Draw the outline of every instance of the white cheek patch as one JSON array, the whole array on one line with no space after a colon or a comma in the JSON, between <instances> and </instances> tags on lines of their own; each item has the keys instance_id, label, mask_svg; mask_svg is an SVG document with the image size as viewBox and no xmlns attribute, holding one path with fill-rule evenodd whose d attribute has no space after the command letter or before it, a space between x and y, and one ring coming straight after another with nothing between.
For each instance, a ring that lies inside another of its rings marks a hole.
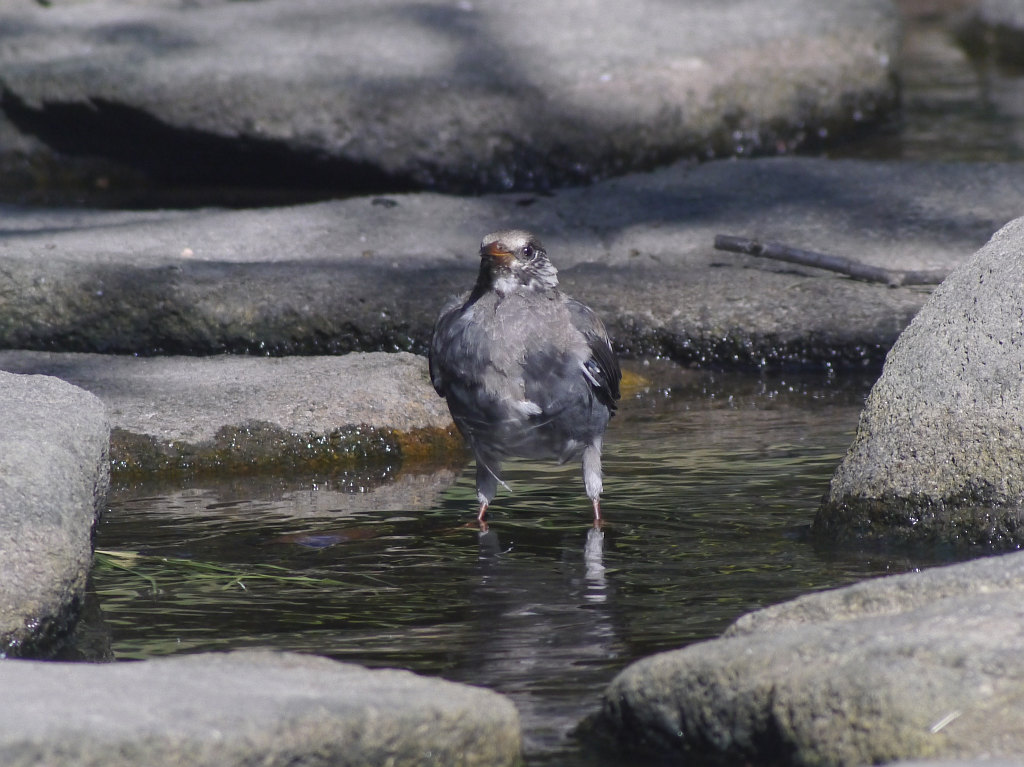
<instances>
[{"instance_id":1,"label":"white cheek patch","mask_svg":"<svg viewBox=\"0 0 1024 767\"><path fill-rule=\"evenodd\" d=\"M493 281L493 289L501 295L507 295L513 292L519 285L518 280L510 274L504 274Z\"/></svg>"}]
</instances>

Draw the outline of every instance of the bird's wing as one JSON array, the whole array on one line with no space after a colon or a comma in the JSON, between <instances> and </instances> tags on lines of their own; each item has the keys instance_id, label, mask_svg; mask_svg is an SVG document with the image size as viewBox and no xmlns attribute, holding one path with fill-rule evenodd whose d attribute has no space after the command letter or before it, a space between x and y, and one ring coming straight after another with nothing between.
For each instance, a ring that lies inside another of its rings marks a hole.
<instances>
[{"instance_id":1,"label":"bird's wing","mask_svg":"<svg viewBox=\"0 0 1024 767\"><path fill-rule=\"evenodd\" d=\"M613 413L616 409L615 401L620 397L619 385L621 378L621 370L604 325L598 316L587 306L573 299L567 299L566 303L572 324L585 338L590 351L590 356L584 363L585 373L599 400Z\"/></svg>"},{"instance_id":2,"label":"bird's wing","mask_svg":"<svg viewBox=\"0 0 1024 767\"><path fill-rule=\"evenodd\" d=\"M445 397L447 393L445 378L442 371L443 361L448 353L449 347L452 342L452 324L461 313L464 303L464 298L453 298L443 308L435 324L432 335L428 355L429 371L432 385L439 396Z\"/></svg>"}]
</instances>

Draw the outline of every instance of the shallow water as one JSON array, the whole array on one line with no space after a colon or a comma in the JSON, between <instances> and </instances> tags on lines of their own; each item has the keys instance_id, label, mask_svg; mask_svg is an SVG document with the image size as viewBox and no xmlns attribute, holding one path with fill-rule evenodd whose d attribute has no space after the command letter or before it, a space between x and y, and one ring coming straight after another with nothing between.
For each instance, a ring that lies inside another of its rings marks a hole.
<instances>
[{"instance_id":1,"label":"shallow water","mask_svg":"<svg viewBox=\"0 0 1024 767\"><path fill-rule=\"evenodd\" d=\"M769 378L676 371L660 384L626 398L607 436L605 510L608 522L600 535L592 530L578 468L517 463L506 475L513 492L501 491L493 507L486 537L474 528L472 473L403 474L383 491L362 492L375 484L350 477L250 478L225 483L117 489L98 531L96 548L143 553L140 560L99 560L92 578L112 652L118 660L257 646L316 653L373 666L394 666L488 687L512 696L522 716L528 765L594 763L571 738L574 725L598 707L601 691L616 672L638 657L715 636L741 613L803 593L944 560L945 554L837 553L812 546L805 533L833 469L849 445L869 380L842 384L822 378Z\"/></svg>"}]
</instances>

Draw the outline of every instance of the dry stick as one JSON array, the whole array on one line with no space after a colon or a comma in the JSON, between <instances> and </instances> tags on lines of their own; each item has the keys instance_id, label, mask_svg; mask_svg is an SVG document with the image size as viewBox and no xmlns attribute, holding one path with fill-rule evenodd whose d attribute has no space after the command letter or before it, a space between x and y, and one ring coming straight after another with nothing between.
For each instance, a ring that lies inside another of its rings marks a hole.
<instances>
[{"instance_id":1,"label":"dry stick","mask_svg":"<svg viewBox=\"0 0 1024 767\"><path fill-rule=\"evenodd\" d=\"M719 234L715 236L714 245L716 249L745 254L838 272L858 280L884 283L892 287L911 285L938 285L949 275L949 270L892 270L866 264L847 258L791 247L783 244L770 242L763 243L747 238Z\"/></svg>"}]
</instances>

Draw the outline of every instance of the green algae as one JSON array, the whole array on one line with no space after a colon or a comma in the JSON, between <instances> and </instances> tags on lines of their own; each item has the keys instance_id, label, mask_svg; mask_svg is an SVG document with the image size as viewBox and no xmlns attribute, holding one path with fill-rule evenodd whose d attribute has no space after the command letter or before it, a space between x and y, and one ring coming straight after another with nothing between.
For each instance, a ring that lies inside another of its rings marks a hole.
<instances>
[{"instance_id":1,"label":"green algae","mask_svg":"<svg viewBox=\"0 0 1024 767\"><path fill-rule=\"evenodd\" d=\"M362 426L350 426L323 433L297 434L268 423L254 421L241 426L224 426L218 430L212 440L196 443L180 440L164 440L118 428L112 429L110 441L110 462L112 475L121 480L159 476L179 477L227 473L246 474L298 471L324 472L366 467L392 466L411 462L440 464L463 460L461 441L452 429L425 428L406 432Z\"/></svg>"}]
</instances>

